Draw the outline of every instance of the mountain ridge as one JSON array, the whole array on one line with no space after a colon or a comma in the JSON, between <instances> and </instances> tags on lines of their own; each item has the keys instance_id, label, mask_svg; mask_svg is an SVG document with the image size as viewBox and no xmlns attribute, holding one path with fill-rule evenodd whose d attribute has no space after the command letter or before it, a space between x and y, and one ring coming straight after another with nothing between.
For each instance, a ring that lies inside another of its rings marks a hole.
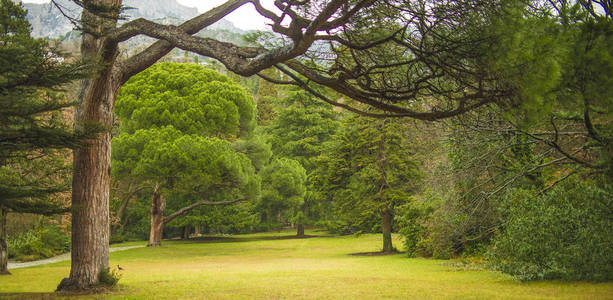
<instances>
[{"instance_id":1,"label":"mountain ridge","mask_svg":"<svg viewBox=\"0 0 613 300\"><path fill-rule=\"evenodd\" d=\"M22 3L24 8L28 10L27 18L32 26L32 36L37 37L42 37L57 38L65 35L69 32L73 30L73 25L68 18L63 15L63 13L75 19L79 18L82 9L71 1L67 0L57 0L58 4L62 7L62 12L50 2L41 4L33 3ZM194 17L199 14L197 8L184 6L175 0L125 0L124 5L129 8L123 13L129 20L142 17L152 20L168 20L176 19L177 23ZM212 29L221 29L238 32L241 31L228 21L222 20L210 28ZM21 1L12 0L16 3Z\"/></svg>"}]
</instances>

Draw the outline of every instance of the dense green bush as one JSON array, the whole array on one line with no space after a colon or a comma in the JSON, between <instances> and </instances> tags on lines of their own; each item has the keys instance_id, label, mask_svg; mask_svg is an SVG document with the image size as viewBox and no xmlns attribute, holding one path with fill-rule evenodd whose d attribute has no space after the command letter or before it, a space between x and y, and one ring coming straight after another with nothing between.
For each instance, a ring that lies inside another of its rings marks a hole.
<instances>
[{"instance_id":1,"label":"dense green bush","mask_svg":"<svg viewBox=\"0 0 613 300\"><path fill-rule=\"evenodd\" d=\"M9 258L21 261L28 261L51 257L55 255L70 251L70 236L55 225L42 221L34 229L8 238L8 244Z\"/></svg>"},{"instance_id":2,"label":"dense green bush","mask_svg":"<svg viewBox=\"0 0 613 300\"><path fill-rule=\"evenodd\" d=\"M542 196L527 190L515 190L507 200L507 208L502 208L508 211L507 221L501 234L495 238L489 253L489 260L495 269L512 275L519 280L559 279L566 280L593 280L597 281L613 279L613 214L611 210L613 203L613 185L598 185L593 182L572 181L557 186Z\"/></svg>"},{"instance_id":3,"label":"dense green bush","mask_svg":"<svg viewBox=\"0 0 613 300\"><path fill-rule=\"evenodd\" d=\"M421 225L421 220L424 215L426 215L426 211L418 204L414 202L407 204L400 208L400 215L396 218L399 226L399 232L404 238L404 244L408 257L425 256L419 250L420 242L423 236L425 228Z\"/></svg>"},{"instance_id":4,"label":"dense green bush","mask_svg":"<svg viewBox=\"0 0 613 300\"><path fill-rule=\"evenodd\" d=\"M99 285L111 287L115 286L121 278L122 275L116 270L110 270L110 268L105 268L100 271L99 276Z\"/></svg>"}]
</instances>

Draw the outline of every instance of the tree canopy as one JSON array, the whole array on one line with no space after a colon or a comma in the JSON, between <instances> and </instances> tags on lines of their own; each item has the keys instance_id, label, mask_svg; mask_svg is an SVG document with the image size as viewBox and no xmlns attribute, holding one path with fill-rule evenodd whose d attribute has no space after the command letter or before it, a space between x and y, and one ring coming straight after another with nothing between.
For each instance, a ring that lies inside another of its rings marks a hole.
<instances>
[{"instance_id":1,"label":"tree canopy","mask_svg":"<svg viewBox=\"0 0 613 300\"><path fill-rule=\"evenodd\" d=\"M185 134L195 134L203 136L236 137L249 133L255 127L255 107L252 99L242 88L227 77L207 68L198 65L188 64L161 63L155 65L134 77L123 86L118 96L116 107L116 112L122 122L121 130L128 133L132 133L137 130L170 125Z\"/></svg>"}]
</instances>

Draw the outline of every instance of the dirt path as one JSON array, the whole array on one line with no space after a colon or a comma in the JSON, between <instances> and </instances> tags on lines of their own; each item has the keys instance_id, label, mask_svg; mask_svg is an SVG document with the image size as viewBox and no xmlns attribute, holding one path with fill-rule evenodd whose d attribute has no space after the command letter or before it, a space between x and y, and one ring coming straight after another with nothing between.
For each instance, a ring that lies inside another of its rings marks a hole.
<instances>
[{"instance_id":1,"label":"dirt path","mask_svg":"<svg viewBox=\"0 0 613 300\"><path fill-rule=\"evenodd\" d=\"M46 259L28 262L8 262L8 269L12 269L36 266L53 263L63 261L70 260L70 253L67 253L60 255ZM119 247L110 248L110 252L120 251L125 250L136 248L145 247L144 245L135 246Z\"/></svg>"}]
</instances>

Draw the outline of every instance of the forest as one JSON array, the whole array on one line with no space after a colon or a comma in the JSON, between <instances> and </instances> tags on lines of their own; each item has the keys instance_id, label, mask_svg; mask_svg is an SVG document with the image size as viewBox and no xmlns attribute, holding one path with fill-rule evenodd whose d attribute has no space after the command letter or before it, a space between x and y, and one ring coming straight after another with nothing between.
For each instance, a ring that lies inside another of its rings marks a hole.
<instances>
[{"instance_id":1,"label":"forest","mask_svg":"<svg viewBox=\"0 0 613 300\"><path fill-rule=\"evenodd\" d=\"M230 0L176 26L123 16L130 8L119 0L72 0L83 12L71 21L80 34L78 47L59 39L33 38L23 5L9 0L0 1L0 298L83 296L118 298L496 298L613 298L613 20L613 3L609 0L373 0L283 1ZM246 5L268 20L270 30L243 32L228 39L203 30ZM121 45L140 35L153 40L145 46L130 48ZM11 267L65 255L64 259L24 268ZM454 292L442 292L440 286L449 286Z\"/></svg>"}]
</instances>

